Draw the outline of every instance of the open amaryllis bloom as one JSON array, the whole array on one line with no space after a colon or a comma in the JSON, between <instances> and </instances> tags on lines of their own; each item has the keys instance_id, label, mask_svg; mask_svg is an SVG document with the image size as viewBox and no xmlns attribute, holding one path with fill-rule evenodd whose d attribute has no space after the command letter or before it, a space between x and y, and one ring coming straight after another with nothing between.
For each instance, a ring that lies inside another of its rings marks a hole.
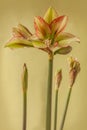
<instances>
[{"instance_id":1,"label":"open amaryllis bloom","mask_svg":"<svg viewBox=\"0 0 87 130\"><path fill-rule=\"evenodd\" d=\"M69 44L72 42L80 42L80 41L77 37L72 34L64 32L64 30L67 24L68 18L66 15L60 16L57 13L52 7L50 7L45 14L43 18L39 16L34 18L34 23L35 33L33 34L24 26L20 24L17 27L13 28L13 37L7 42L6 47L14 48L29 47L34 47L42 50L48 53L49 54L65 54L69 53L72 49L71 45Z\"/></svg>"}]
</instances>

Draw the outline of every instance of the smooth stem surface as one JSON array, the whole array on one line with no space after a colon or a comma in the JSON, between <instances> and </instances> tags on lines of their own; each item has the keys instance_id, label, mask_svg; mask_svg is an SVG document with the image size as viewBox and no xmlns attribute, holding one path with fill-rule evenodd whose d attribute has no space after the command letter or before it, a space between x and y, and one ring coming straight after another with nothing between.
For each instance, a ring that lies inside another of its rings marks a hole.
<instances>
[{"instance_id":1,"label":"smooth stem surface","mask_svg":"<svg viewBox=\"0 0 87 130\"><path fill-rule=\"evenodd\" d=\"M57 128L57 117L58 105L58 88L55 93L55 102L54 115L54 130L58 129Z\"/></svg>"},{"instance_id":2,"label":"smooth stem surface","mask_svg":"<svg viewBox=\"0 0 87 130\"><path fill-rule=\"evenodd\" d=\"M64 125L67 112L70 99L72 88L71 86L69 89L69 90L67 99L65 107L63 116L60 128L60 130L63 130Z\"/></svg>"},{"instance_id":3,"label":"smooth stem surface","mask_svg":"<svg viewBox=\"0 0 87 130\"><path fill-rule=\"evenodd\" d=\"M26 130L26 126L27 118L27 92L24 92L23 95L23 130Z\"/></svg>"},{"instance_id":4,"label":"smooth stem surface","mask_svg":"<svg viewBox=\"0 0 87 130\"><path fill-rule=\"evenodd\" d=\"M52 97L52 78L53 64L53 58L50 58L49 61L49 65L48 78L48 83L47 94L47 98L46 111L46 130L51 130L51 111Z\"/></svg>"}]
</instances>

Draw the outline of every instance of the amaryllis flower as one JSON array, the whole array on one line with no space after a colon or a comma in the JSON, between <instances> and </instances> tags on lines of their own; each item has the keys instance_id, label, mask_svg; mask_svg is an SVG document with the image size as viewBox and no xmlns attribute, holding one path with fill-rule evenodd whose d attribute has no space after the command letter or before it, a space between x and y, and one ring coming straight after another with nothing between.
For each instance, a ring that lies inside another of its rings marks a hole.
<instances>
[{"instance_id":1,"label":"amaryllis flower","mask_svg":"<svg viewBox=\"0 0 87 130\"><path fill-rule=\"evenodd\" d=\"M65 54L69 53L72 49L71 45L69 44L72 42L80 42L80 41L77 37L72 34L64 32L64 30L67 24L68 18L66 15L59 16L55 10L51 7L50 7L45 14L43 18L39 16L35 17L34 19L34 23L35 33L33 34L24 26L20 24L15 28L13 28L13 36L10 41L7 42L6 47L14 48L27 47L34 47L42 50L48 53L49 54Z\"/></svg>"}]
</instances>

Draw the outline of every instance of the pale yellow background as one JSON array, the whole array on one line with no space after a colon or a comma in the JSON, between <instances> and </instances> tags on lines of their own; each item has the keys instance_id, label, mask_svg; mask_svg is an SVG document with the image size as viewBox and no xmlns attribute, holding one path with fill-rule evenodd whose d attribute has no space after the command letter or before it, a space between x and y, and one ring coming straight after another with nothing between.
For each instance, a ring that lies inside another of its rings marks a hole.
<instances>
[{"instance_id":1,"label":"pale yellow background","mask_svg":"<svg viewBox=\"0 0 87 130\"><path fill-rule=\"evenodd\" d=\"M78 58L81 64L81 71L74 86L72 93L71 100L69 107L69 109L66 120L64 130L87 130L87 73L87 0L0 0L0 130L22 130L22 96L21 79L22 67L24 63L27 63L29 74L28 105L28 109L27 130L45 130L45 121L46 99L47 78L48 60L47 54L41 51L34 49L28 49L28 48L16 50L13 51L8 48L4 48L5 43L11 36L11 28L19 23L21 23L28 27L33 33L34 31L33 24L34 16L40 15L43 16L48 7L51 5L57 9L60 15L65 14L69 16L69 20L66 31L70 32L80 37L81 43L73 43L73 51L68 56L63 56L57 55L54 60L54 73L58 69L63 68L63 79L60 90L59 99L59 108L58 129L59 125L63 111L68 90L69 83L68 74L67 57L71 55ZM53 88L53 106L54 104L54 86ZM53 123L52 126L53 129Z\"/></svg>"}]
</instances>

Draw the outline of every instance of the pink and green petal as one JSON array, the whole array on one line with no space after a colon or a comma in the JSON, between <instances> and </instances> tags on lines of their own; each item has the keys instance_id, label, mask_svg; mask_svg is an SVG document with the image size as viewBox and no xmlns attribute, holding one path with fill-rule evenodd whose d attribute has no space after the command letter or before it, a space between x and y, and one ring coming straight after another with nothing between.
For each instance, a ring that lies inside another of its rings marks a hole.
<instances>
[{"instance_id":1,"label":"pink and green petal","mask_svg":"<svg viewBox=\"0 0 87 130\"><path fill-rule=\"evenodd\" d=\"M23 26L25 25L19 24L18 23L18 27L21 32L27 37L33 36L32 35L32 33L26 28L28 27Z\"/></svg>"},{"instance_id":2,"label":"pink and green petal","mask_svg":"<svg viewBox=\"0 0 87 130\"><path fill-rule=\"evenodd\" d=\"M56 17L57 19L58 15L55 9L51 7L49 8L48 9L44 16L44 19L49 25Z\"/></svg>"},{"instance_id":3,"label":"pink and green petal","mask_svg":"<svg viewBox=\"0 0 87 130\"><path fill-rule=\"evenodd\" d=\"M38 40L34 41L36 40L33 41L33 39L31 42L34 47L37 48L42 48L43 49L47 47L45 43L41 41L36 41Z\"/></svg>"},{"instance_id":4,"label":"pink and green petal","mask_svg":"<svg viewBox=\"0 0 87 130\"><path fill-rule=\"evenodd\" d=\"M66 46L68 47L63 47L59 49L54 52L54 55L59 54L65 55L71 52L72 48L71 46Z\"/></svg>"},{"instance_id":5,"label":"pink and green petal","mask_svg":"<svg viewBox=\"0 0 87 130\"><path fill-rule=\"evenodd\" d=\"M18 48L29 47L33 47L32 42L24 39L13 39L8 42L7 43L5 46L6 47L15 48L13 49Z\"/></svg>"},{"instance_id":6,"label":"pink and green petal","mask_svg":"<svg viewBox=\"0 0 87 130\"><path fill-rule=\"evenodd\" d=\"M47 47L44 42L37 40L28 40L20 38L14 38L14 37L8 42L7 43L5 46L5 47L16 48L29 47L42 48L46 48Z\"/></svg>"},{"instance_id":7,"label":"pink and green petal","mask_svg":"<svg viewBox=\"0 0 87 130\"><path fill-rule=\"evenodd\" d=\"M57 43L58 42L59 47L60 46L64 46L68 45L73 42L80 42L79 37L78 39L75 35L68 33L64 32L64 33L59 34L57 38L55 39Z\"/></svg>"},{"instance_id":8,"label":"pink and green petal","mask_svg":"<svg viewBox=\"0 0 87 130\"><path fill-rule=\"evenodd\" d=\"M55 19L51 22L50 27L53 33L55 34L56 32L56 36L57 35L65 29L67 23L68 17L64 15L65 16L61 16Z\"/></svg>"},{"instance_id":9,"label":"pink and green petal","mask_svg":"<svg viewBox=\"0 0 87 130\"><path fill-rule=\"evenodd\" d=\"M20 37L24 38L24 37L18 28L14 27L12 29L12 33L14 37Z\"/></svg>"},{"instance_id":10,"label":"pink and green petal","mask_svg":"<svg viewBox=\"0 0 87 130\"><path fill-rule=\"evenodd\" d=\"M18 24L18 26L13 28L12 33L13 31L13 36L22 37L26 39L29 39L32 35L30 31L24 26L22 24Z\"/></svg>"},{"instance_id":11,"label":"pink and green petal","mask_svg":"<svg viewBox=\"0 0 87 130\"><path fill-rule=\"evenodd\" d=\"M35 29L37 37L40 39L43 39L49 36L51 32L50 28L48 24L49 23L46 23L44 19L39 16L37 17L35 17L34 24Z\"/></svg>"}]
</instances>

